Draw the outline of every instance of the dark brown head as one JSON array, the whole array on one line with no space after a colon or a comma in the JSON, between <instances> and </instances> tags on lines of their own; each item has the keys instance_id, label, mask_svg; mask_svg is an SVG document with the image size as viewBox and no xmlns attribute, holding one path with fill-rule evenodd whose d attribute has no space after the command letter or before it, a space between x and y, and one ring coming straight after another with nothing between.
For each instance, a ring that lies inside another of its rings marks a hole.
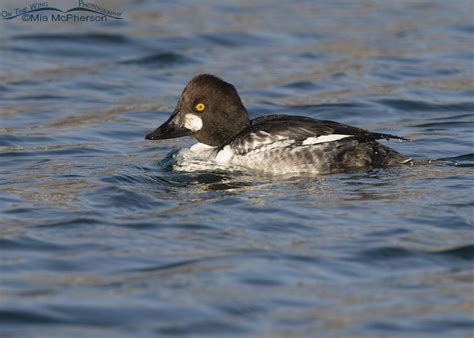
<instances>
[{"instance_id":1,"label":"dark brown head","mask_svg":"<svg viewBox=\"0 0 474 338\"><path fill-rule=\"evenodd\" d=\"M202 74L195 77L187 84L182 93L175 110L169 119L152 133L145 136L145 138L154 140L172 138L191 135L201 143L213 146L220 146L226 143L229 139L237 134L249 125L249 117L234 86L213 75L207 74Z\"/></svg>"}]
</instances>

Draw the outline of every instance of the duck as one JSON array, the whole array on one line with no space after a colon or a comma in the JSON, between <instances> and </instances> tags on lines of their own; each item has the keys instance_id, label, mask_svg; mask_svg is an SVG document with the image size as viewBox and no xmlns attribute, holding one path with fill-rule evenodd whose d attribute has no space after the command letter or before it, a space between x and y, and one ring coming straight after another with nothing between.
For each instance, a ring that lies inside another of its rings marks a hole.
<instances>
[{"instance_id":1,"label":"duck","mask_svg":"<svg viewBox=\"0 0 474 338\"><path fill-rule=\"evenodd\" d=\"M237 91L233 85L212 74L200 74L191 79L182 92L175 109L167 120L144 138L148 140L159 140L190 136L199 141L188 150L204 161L210 161L218 165L267 174L286 174L295 175L339 173L410 164L412 159L402 155L396 151L378 142L378 140L407 140L406 138L389 134L374 132L329 120L320 120L304 116L288 115L267 115L251 119Z\"/></svg>"}]
</instances>

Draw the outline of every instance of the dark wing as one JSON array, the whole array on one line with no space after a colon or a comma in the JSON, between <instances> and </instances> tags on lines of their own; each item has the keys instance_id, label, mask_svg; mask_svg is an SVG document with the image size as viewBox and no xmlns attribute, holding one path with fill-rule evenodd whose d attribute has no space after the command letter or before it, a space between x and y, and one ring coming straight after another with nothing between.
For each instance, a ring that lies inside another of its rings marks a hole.
<instances>
[{"instance_id":1,"label":"dark wing","mask_svg":"<svg viewBox=\"0 0 474 338\"><path fill-rule=\"evenodd\" d=\"M327 120L319 120L302 116L276 115L269 115L255 118L251 121L250 132L259 130L263 130L269 133L284 134L291 138L303 140L309 137L319 137L317 136L336 134L358 136L362 141L364 138L368 141L380 139L393 139L408 140L399 136L388 134L370 132L370 131L336 122Z\"/></svg>"},{"instance_id":2,"label":"dark wing","mask_svg":"<svg viewBox=\"0 0 474 338\"><path fill-rule=\"evenodd\" d=\"M407 140L398 136L388 134L374 133L367 130L350 126L332 121L322 120L318 120L302 116L274 115L269 115L256 118L252 120L250 126L234 137L231 141L234 148L239 150L239 153L245 153L274 143L289 140L296 144L301 143L310 138L316 138L321 136L334 135L350 135L346 139L356 139L363 142L381 139L396 139Z\"/></svg>"}]
</instances>

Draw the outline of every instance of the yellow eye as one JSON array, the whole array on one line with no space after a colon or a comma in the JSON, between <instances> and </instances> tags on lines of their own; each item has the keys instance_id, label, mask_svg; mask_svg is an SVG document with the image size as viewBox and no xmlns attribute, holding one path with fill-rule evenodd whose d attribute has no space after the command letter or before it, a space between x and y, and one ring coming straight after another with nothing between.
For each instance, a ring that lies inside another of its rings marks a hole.
<instances>
[{"instance_id":1,"label":"yellow eye","mask_svg":"<svg viewBox=\"0 0 474 338\"><path fill-rule=\"evenodd\" d=\"M195 108L196 110L201 112L202 111L205 109L205 105L203 103L199 103L197 104L196 104Z\"/></svg>"}]
</instances>

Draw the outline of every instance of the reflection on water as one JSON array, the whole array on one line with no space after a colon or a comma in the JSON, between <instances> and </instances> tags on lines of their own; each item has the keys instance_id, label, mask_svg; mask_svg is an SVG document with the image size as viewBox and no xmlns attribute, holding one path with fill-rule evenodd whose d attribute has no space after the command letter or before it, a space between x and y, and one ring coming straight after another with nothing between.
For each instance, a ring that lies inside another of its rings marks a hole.
<instances>
[{"instance_id":1,"label":"reflection on water","mask_svg":"<svg viewBox=\"0 0 474 338\"><path fill-rule=\"evenodd\" d=\"M472 170L473 166L472 11L469 1L446 2L439 1L363 2L237 2L230 4L137 1L133 2L100 1L103 6L122 10L125 20L98 24L25 23L20 20L0 20L2 35L0 42L0 336L47 337L158 335L248 336L295 337L299 336L372 337L389 336L464 337L474 330L472 293L473 225ZM415 159L444 159L431 165L312 177L272 177L243 172L208 171L192 172L172 170L173 153L192 144L190 138L151 142L142 137L169 116L186 81L199 72L213 72L236 85L251 116L270 114L297 114L333 120L386 133L408 136L412 142L389 142L390 146ZM58 0L53 6L67 9L72 3ZM18 7L18 2L6 1L0 9Z\"/></svg>"}]
</instances>

